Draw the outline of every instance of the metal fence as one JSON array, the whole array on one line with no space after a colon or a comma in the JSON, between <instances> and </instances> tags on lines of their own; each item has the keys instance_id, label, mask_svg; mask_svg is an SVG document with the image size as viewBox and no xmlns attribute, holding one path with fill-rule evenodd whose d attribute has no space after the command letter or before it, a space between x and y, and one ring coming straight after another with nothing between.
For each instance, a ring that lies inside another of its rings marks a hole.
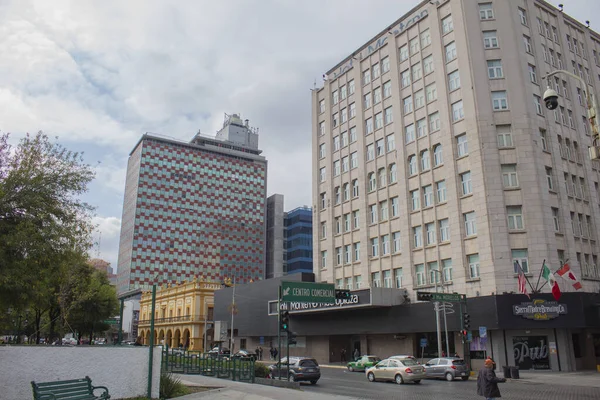
<instances>
[{"instance_id":1,"label":"metal fence","mask_svg":"<svg viewBox=\"0 0 600 400\"><path fill-rule=\"evenodd\" d=\"M164 345L161 369L164 372L183 374L196 374L215 377L225 379L250 382L254 383L255 379L255 361L237 358L232 358L194 351L186 351L178 349L170 349Z\"/></svg>"}]
</instances>

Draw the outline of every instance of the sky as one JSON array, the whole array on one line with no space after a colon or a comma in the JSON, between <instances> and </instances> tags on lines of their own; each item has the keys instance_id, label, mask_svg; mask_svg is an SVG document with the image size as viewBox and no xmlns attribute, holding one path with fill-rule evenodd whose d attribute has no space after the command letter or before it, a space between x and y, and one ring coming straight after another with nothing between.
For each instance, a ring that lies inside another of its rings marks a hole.
<instances>
[{"instance_id":1,"label":"sky","mask_svg":"<svg viewBox=\"0 0 600 400\"><path fill-rule=\"evenodd\" d=\"M259 129L259 145L268 161L268 194L284 194L286 211L302 205L311 206L311 90L315 82L320 86L322 75L416 5L418 0L180 0L176 1L142 0L0 0L0 131L12 133L13 142L28 132L43 131L71 150L84 152L84 158L97 172L85 199L96 208L94 222L97 228L92 256L106 259L116 268L125 178L128 154L144 132L154 132L188 142L198 131L213 136L222 125L225 113L238 113ZM600 0L564 0L565 12L581 21L600 15ZM590 21L592 28L600 31L600 19Z\"/></svg>"}]
</instances>

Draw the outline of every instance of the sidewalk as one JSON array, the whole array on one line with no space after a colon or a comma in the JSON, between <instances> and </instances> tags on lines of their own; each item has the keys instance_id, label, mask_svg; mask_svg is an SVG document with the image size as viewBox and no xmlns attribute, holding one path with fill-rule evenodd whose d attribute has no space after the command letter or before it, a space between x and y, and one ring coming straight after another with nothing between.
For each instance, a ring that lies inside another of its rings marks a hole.
<instances>
[{"instance_id":1,"label":"sidewalk","mask_svg":"<svg viewBox=\"0 0 600 400\"><path fill-rule=\"evenodd\" d=\"M197 375L175 375L186 385L194 385L206 387L215 387L215 389L179 397L178 400L204 400L208 399L213 400L287 400L359 400L356 398L352 398L345 396L338 396L308 392L298 390L279 388L257 384L253 384Z\"/></svg>"},{"instance_id":2,"label":"sidewalk","mask_svg":"<svg viewBox=\"0 0 600 400\"><path fill-rule=\"evenodd\" d=\"M520 371L520 379L508 379L512 382L517 382L539 384L547 384L573 386L593 387L600 388L600 373L593 371L565 372L535 371ZM504 376L502 371L497 371L497 376L502 377Z\"/></svg>"}]
</instances>

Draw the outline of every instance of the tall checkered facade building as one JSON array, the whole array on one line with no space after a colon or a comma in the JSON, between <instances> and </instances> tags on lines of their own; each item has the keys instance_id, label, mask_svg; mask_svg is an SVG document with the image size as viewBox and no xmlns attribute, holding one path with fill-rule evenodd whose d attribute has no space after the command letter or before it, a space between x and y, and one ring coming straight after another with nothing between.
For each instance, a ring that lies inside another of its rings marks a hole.
<instances>
[{"instance_id":1,"label":"tall checkered facade building","mask_svg":"<svg viewBox=\"0 0 600 400\"><path fill-rule=\"evenodd\" d=\"M230 276L240 283L263 278L265 257L265 208L267 161L260 154L257 132L241 121L236 114L227 118L221 131L213 138L197 135L188 143L149 134L143 135L130 154L127 173L118 262L118 293L138 288L147 289L155 282L159 284L184 281L197 276L214 282Z\"/></svg>"}]
</instances>

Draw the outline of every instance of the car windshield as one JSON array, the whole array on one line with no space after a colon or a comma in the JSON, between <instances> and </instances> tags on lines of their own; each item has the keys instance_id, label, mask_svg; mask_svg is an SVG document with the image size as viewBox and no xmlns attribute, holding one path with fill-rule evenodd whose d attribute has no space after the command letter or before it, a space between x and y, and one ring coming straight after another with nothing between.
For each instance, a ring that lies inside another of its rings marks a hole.
<instances>
[{"instance_id":1,"label":"car windshield","mask_svg":"<svg viewBox=\"0 0 600 400\"><path fill-rule=\"evenodd\" d=\"M376 357L368 357L368 360L367 361L372 363L376 363L382 360Z\"/></svg>"},{"instance_id":2,"label":"car windshield","mask_svg":"<svg viewBox=\"0 0 600 400\"><path fill-rule=\"evenodd\" d=\"M316 360L310 359L304 359L306 360L301 360L299 364L302 367L314 367L318 366Z\"/></svg>"},{"instance_id":3,"label":"car windshield","mask_svg":"<svg viewBox=\"0 0 600 400\"><path fill-rule=\"evenodd\" d=\"M411 366L418 365L418 364L415 360L408 358L407 358L399 360L406 366Z\"/></svg>"},{"instance_id":4,"label":"car windshield","mask_svg":"<svg viewBox=\"0 0 600 400\"><path fill-rule=\"evenodd\" d=\"M459 359L457 360L453 360L452 363L454 365L465 365L465 361L463 359Z\"/></svg>"}]
</instances>

